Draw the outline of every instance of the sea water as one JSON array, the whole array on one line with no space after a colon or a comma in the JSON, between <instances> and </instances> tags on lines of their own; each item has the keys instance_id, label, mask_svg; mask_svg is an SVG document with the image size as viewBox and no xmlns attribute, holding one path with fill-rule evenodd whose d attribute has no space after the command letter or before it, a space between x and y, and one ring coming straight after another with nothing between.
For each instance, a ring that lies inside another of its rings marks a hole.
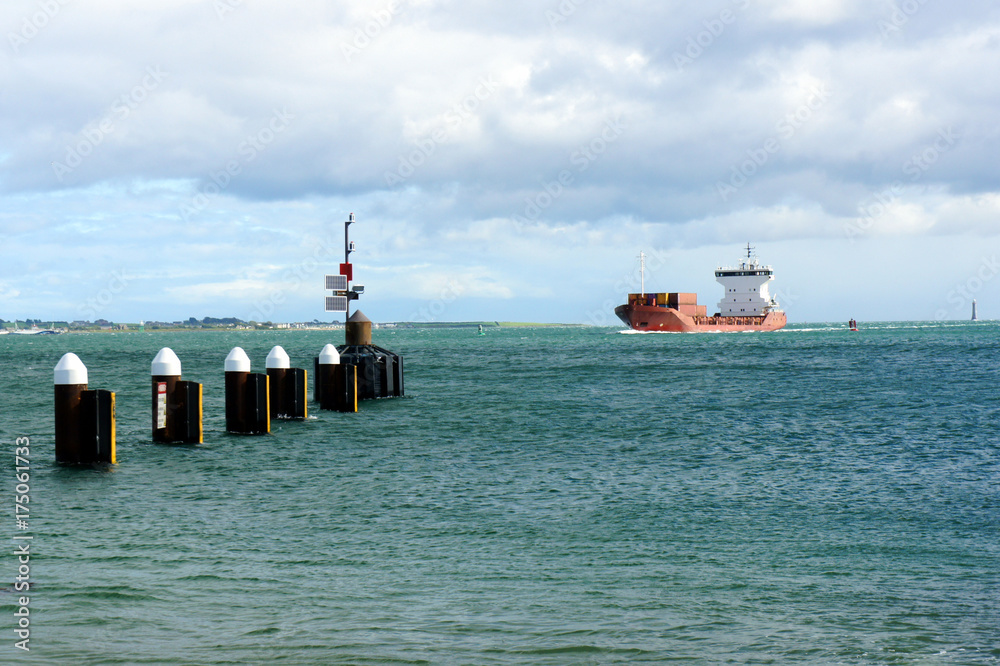
<instances>
[{"instance_id":1,"label":"sea water","mask_svg":"<svg viewBox=\"0 0 1000 666\"><path fill-rule=\"evenodd\" d=\"M313 411L305 422L274 422L271 436L237 436L224 433L223 363L232 346L243 346L260 373L269 348L280 343L297 366L309 369L324 343L340 343L343 333L314 331L109 333L0 337L0 411L8 548L0 557L0 578L13 584L19 567L15 550L30 535L30 590L0 592L0 662L210 664L263 663L439 664L589 664L627 662L878 664L983 664L1000 662L1000 324L915 322L871 324L854 334L841 325L794 325L773 334L626 334L611 328L528 328L375 330L375 342L404 356L406 398L363 402L357 415ZM108 470L54 465L52 368L70 350L89 367L90 386L117 392L118 464ZM151 443L150 362L165 345L182 360L184 377L204 384L204 445L172 446ZM24 529L15 525L15 441L30 442L30 513ZM15 647L19 597L30 595L30 653Z\"/></svg>"}]
</instances>

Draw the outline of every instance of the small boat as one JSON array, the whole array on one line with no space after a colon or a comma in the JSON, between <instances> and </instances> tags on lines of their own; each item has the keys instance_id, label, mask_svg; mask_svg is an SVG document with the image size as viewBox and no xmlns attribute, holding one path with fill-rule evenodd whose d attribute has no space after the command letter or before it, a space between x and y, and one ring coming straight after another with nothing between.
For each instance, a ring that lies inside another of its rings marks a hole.
<instances>
[{"instance_id":1,"label":"small boat","mask_svg":"<svg viewBox=\"0 0 1000 666\"><path fill-rule=\"evenodd\" d=\"M19 329L15 320L15 330L7 332L9 333L21 335L33 335L44 334L49 335L60 334L62 331L54 329L40 329L35 325L28 329Z\"/></svg>"}]
</instances>

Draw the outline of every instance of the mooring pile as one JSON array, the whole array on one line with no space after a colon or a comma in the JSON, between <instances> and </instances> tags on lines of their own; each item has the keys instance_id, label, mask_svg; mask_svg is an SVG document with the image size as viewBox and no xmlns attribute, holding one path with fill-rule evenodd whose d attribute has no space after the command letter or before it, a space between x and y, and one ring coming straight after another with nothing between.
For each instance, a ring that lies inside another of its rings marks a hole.
<instances>
[{"instance_id":1,"label":"mooring pile","mask_svg":"<svg viewBox=\"0 0 1000 666\"><path fill-rule=\"evenodd\" d=\"M372 344L372 322L359 311L350 316L348 304L364 292L363 284L353 284L353 269L348 256L356 249L348 237L348 226L355 221L353 212L345 223L345 260L338 275L326 275L326 288L335 294L326 298L326 310L345 312L345 344L338 348L328 343L314 359L314 400L322 410L357 413L359 400L403 397L403 364L400 355ZM308 372L304 369L291 367L290 357L281 346L274 346L265 360L265 373L251 373L251 360L241 347L232 348L224 362L226 432L261 436L270 433L272 420L303 420L308 416ZM66 353L55 367L55 461L67 464L115 464L115 392L88 389L88 370L76 354ZM173 350L164 346L151 362L152 402L152 441L160 443L194 444L203 443L203 385L182 379L181 362Z\"/></svg>"},{"instance_id":2,"label":"mooring pile","mask_svg":"<svg viewBox=\"0 0 1000 666\"><path fill-rule=\"evenodd\" d=\"M66 353L54 368L55 452L56 462L74 464L98 462L114 464L116 458L115 449L115 393L103 390L88 390L88 370L76 354Z\"/></svg>"}]
</instances>

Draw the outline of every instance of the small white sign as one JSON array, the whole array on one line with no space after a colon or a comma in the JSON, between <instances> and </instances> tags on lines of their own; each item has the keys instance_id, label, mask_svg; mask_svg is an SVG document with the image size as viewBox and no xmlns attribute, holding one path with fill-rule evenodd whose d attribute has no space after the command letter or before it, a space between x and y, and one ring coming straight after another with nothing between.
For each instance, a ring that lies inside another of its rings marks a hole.
<instances>
[{"instance_id":1,"label":"small white sign","mask_svg":"<svg viewBox=\"0 0 1000 666\"><path fill-rule=\"evenodd\" d=\"M166 382L157 382L157 429L162 429L166 427L167 416L166 393Z\"/></svg>"}]
</instances>

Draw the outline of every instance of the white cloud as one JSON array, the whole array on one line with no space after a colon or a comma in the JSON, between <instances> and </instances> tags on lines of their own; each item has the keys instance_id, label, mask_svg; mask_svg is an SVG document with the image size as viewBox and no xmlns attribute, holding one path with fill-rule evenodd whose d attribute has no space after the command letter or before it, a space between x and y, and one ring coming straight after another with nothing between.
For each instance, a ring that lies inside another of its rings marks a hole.
<instances>
[{"instance_id":1,"label":"white cloud","mask_svg":"<svg viewBox=\"0 0 1000 666\"><path fill-rule=\"evenodd\" d=\"M11 287L4 283L0 283L0 300L5 301L10 301L17 298L20 294L20 290Z\"/></svg>"},{"instance_id":2,"label":"white cloud","mask_svg":"<svg viewBox=\"0 0 1000 666\"><path fill-rule=\"evenodd\" d=\"M855 15L858 8L861 3L856 0L764 0L761 4L767 9L771 18L777 21L785 21L808 25L829 25L848 19Z\"/></svg>"},{"instance_id":3,"label":"white cloud","mask_svg":"<svg viewBox=\"0 0 1000 666\"><path fill-rule=\"evenodd\" d=\"M276 285L288 296L284 316L312 319L309 280L289 280L286 274L309 260L316 238L338 237L345 212L358 212L359 261L371 272L369 295L433 300L450 278L463 282L467 301L503 302L558 293L568 317L588 310L588 289L617 278L642 245L693 249L747 241L827 243L897 180L903 186L855 244L910 238L996 238L999 81L992 75L1000 46L1000 16L987 5L922 5L885 35L878 23L893 19L892 4L840 0L696 3L633 2L626 11L606 3L581 3L554 25L545 14L556 3L410 1L386 19L382 0L331 3L309 0L294 7L244 1L220 17L210 3L182 0L135 4L104 0L99 5L71 3L23 45L0 48L0 223L4 239L6 305L34 317L37 308L71 307L95 293L108 272L124 266L141 276L114 303L123 315L156 302L242 312ZM52 168L110 115L112 126L62 181ZM19 0L0 7L0 22L15 29L38 8L34 0ZM756 156L735 193L721 198L718 187ZM60 280L60 295L45 292L19 275ZM284 108L294 117L280 133L269 129L269 121ZM628 127L611 141L601 139L607 123L621 118ZM544 196L564 171L573 178L549 201ZM683 69L673 59L695 43L697 52ZM163 79L142 89L150 67L163 69ZM167 287L153 276L174 276L192 287ZM529 318L556 317L554 309L538 304ZM123 95L134 95L127 115L113 111ZM206 201L190 216L180 212L200 194ZM234 161L238 169L219 186L219 174ZM403 182L387 183L386 174L404 170ZM343 259L327 251L327 268ZM546 203L525 216L531 201ZM942 131L956 138L944 146Z\"/></svg>"}]
</instances>

